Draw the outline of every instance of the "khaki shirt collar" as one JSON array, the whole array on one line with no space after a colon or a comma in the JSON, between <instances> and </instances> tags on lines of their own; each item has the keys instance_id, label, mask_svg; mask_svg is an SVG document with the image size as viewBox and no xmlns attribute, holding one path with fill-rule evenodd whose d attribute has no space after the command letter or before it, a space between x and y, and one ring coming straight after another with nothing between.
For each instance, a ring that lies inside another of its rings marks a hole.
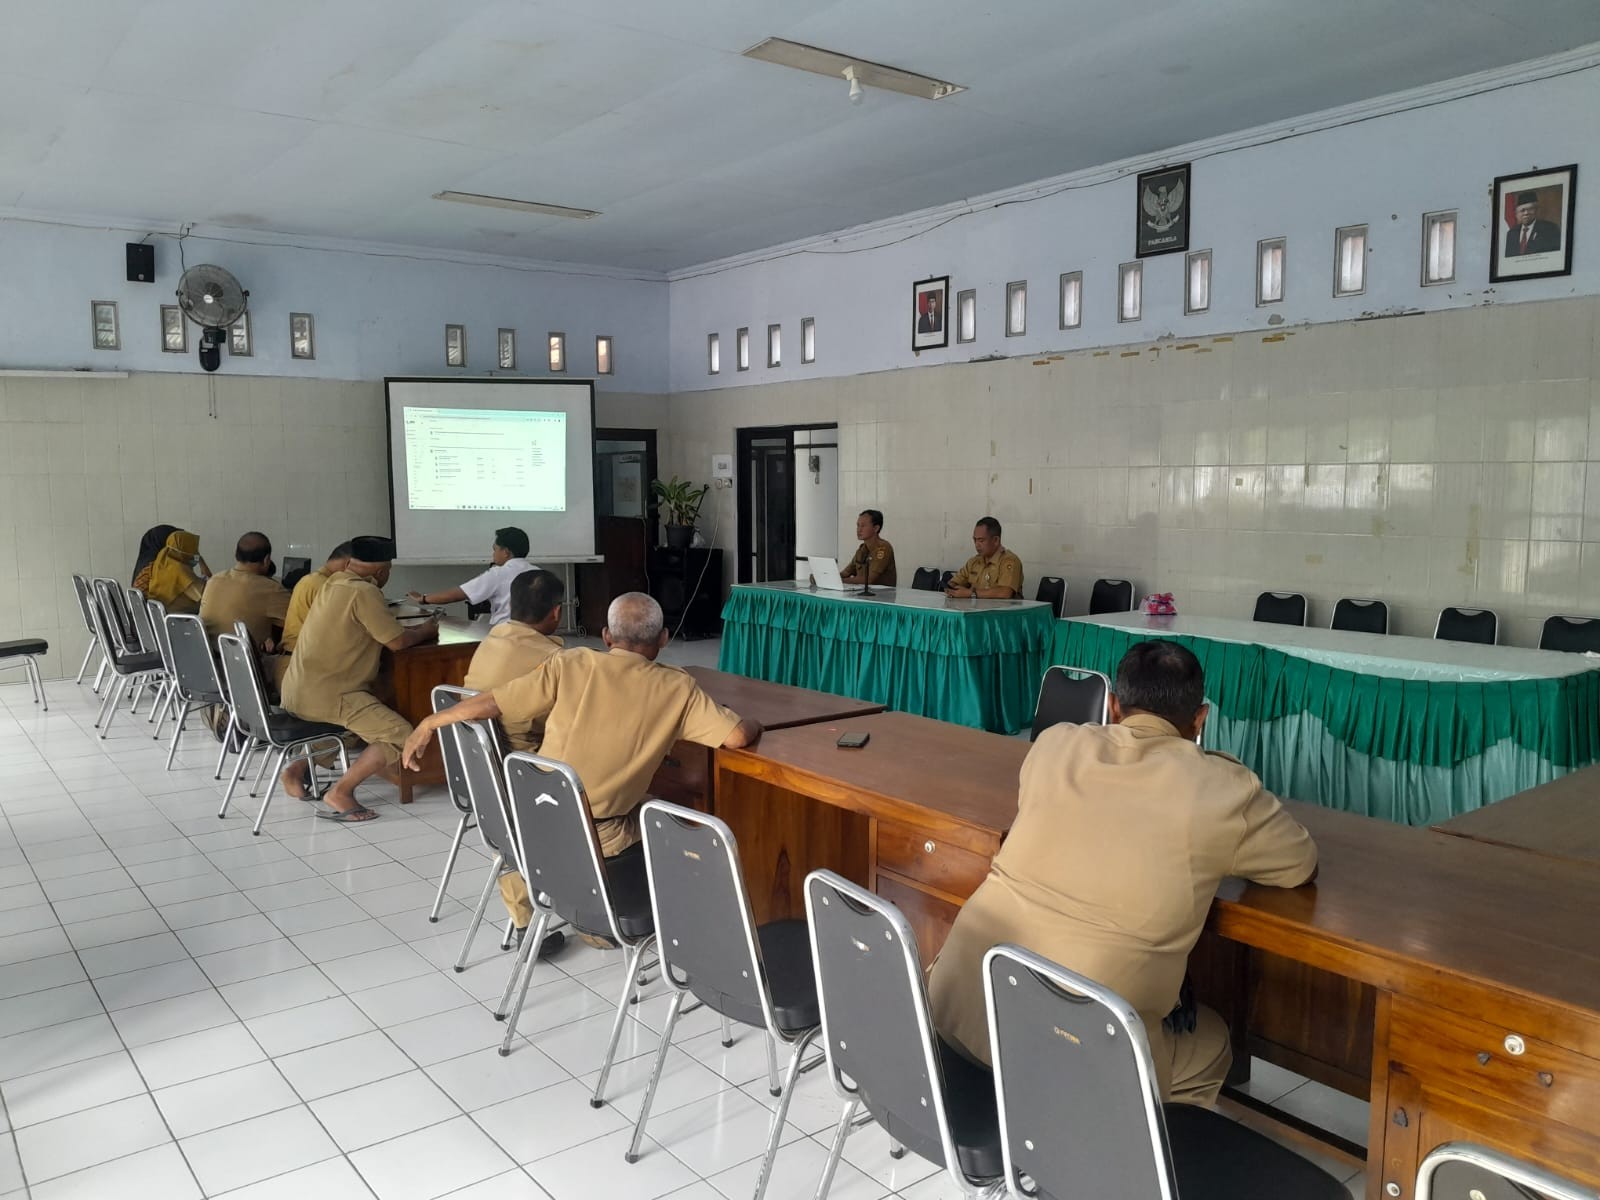
<instances>
[{"instance_id":1,"label":"khaki shirt collar","mask_svg":"<svg viewBox=\"0 0 1600 1200\"><path fill-rule=\"evenodd\" d=\"M508 640L538 645L547 642L559 648L565 646L562 638L543 634L529 624L513 620L509 620L493 628L488 636Z\"/></svg>"},{"instance_id":2,"label":"khaki shirt collar","mask_svg":"<svg viewBox=\"0 0 1600 1200\"><path fill-rule=\"evenodd\" d=\"M1153 714L1141 712L1126 715L1120 724L1130 729L1138 738L1162 736L1175 737L1180 736L1178 729L1170 722Z\"/></svg>"},{"instance_id":3,"label":"khaki shirt collar","mask_svg":"<svg viewBox=\"0 0 1600 1200\"><path fill-rule=\"evenodd\" d=\"M997 549L994 555L983 559L984 565L993 565L1007 554L1006 548L1003 545Z\"/></svg>"}]
</instances>

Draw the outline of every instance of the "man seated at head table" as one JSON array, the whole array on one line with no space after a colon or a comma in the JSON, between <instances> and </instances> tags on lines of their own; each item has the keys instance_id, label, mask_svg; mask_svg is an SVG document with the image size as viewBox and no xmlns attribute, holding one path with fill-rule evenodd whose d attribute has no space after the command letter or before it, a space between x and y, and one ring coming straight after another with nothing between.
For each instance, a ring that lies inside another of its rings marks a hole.
<instances>
[{"instance_id":1,"label":"man seated at head table","mask_svg":"<svg viewBox=\"0 0 1600 1200\"><path fill-rule=\"evenodd\" d=\"M502 719L508 726L544 720L544 735L538 754L570 765L583 785L608 870L645 871L636 810L645 799L651 779L676 741L684 740L710 747L740 748L754 743L763 731L760 723L716 704L685 671L655 661L669 640L662 611L655 599L638 592L622 594L611 602L602 636L608 652L576 648L555 653L523 676L425 718L405 743L404 764L414 770L435 729L463 720ZM502 890L521 937L533 915L524 880L512 873L503 879Z\"/></svg>"},{"instance_id":2,"label":"man seated at head table","mask_svg":"<svg viewBox=\"0 0 1600 1200\"><path fill-rule=\"evenodd\" d=\"M960 598L1007 599L1021 597L1023 588L1023 566L1017 555L1004 548L1001 542L1001 524L990 515L978 520L974 530L973 541L976 552L951 579L945 590L947 595Z\"/></svg>"},{"instance_id":3,"label":"man seated at head table","mask_svg":"<svg viewBox=\"0 0 1600 1200\"><path fill-rule=\"evenodd\" d=\"M243 622L247 627L252 645L260 651L275 648L275 636L285 621L291 595L274 577L276 569L270 541L265 534L253 530L241 536L236 545L234 567L208 580L201 599L199 614L212 645L219 634L233 634L235 622Z\"/></svg>"},{"instance_id":4,"label":"man seated at head table","mask_svg":"<svg viewBox=\"0 0 1600 1200\"><path fill-rule=\"evenodd\" d=\"M840 577L845 584L880 584L886 587L895 587L897 577L893 546L880 536L884 520L882 511L868 508L859 514L856 525L856 535L861 544Z\"/></svg>"},{"instance_id":5,"label":"man seated at head table","mask_svg":"<svg viewBox=\"0 0 1600 1200\"><path fill-rule=\"evenodd\" d=\"M1058 724L1042 732L1020 769L1019 814L986 879L960 911L929 976L933 1022L947 1042L976 1062L991 1063L982 971L982 956L997 943L1016 943L1102 984L1126 999L1144 1019L1164 1100L1207 1105L1214 1102L1231 1062L1227 1028L1218 1014L1187 999L1186 966L1222 877L1233 875L1268 886L1296 887L1314 879L1318 855L1309 834L1242 763L1195 744L1207 716L1202 667L1190 650L1167 640L1134 644L1119 664L1108 726Z\"/></svg>"},{"instance_id":6,"label":"man seated at head table","mask_svg":"<svg viewBox=\"0 0 1600 1200\"><path fill-rule=\"evenodd\" d=\"M313 601L331 577L347 568L351 555L351 542L341 542L330 554L326 562L319 570L307 574L297 582L291 594L283 625L280 649L285 653L292 653Z\"/></svg>"},{"instance_id":7,"label":"man seated at head table","mask_svg":"<svg viewBox=\"0 0 1600 1200\"><path fill-rule=\"evenodd\" d=\"M307 720L338 724L367 744L348 771L327 790L315 815L343 822L369 821L378 815L358 802L354 788L374 774L397 765L412 725L371 693L380 669L382 649L397 651L438 638L437 622L430 620L405 629L389 611L381 589L388 580L396 545L387 537L360 537L352 540L352 555L346 570L330 576L303 626L283 682L283 706L292 714ZM308 799L308 766L302 759L286 767L280 779L287 794L296 799Z\"/></svg>"},{"instance_id":8,"label":"man seated at head table","mask_svg":"<svg viewBox=\"0 0 1600 1200\"><path fill-rule=\"evenodd\" d=\"M435 605L465 601L473 605L489 603L491 627L509 620L509 598L511 582L520 574L537 568L525 559L529 551L529 538L521 528L507 527L496 530L491 555L491 567L457 587L434 593L408 592L408 598L421 605Z\"/></svg>"}]
</instances>

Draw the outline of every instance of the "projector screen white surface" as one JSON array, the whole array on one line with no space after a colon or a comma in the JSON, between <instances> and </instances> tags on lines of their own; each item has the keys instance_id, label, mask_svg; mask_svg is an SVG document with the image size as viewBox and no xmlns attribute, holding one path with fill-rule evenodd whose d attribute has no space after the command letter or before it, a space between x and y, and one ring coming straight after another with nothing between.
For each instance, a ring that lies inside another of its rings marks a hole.
<instances>
[{"instance_id":1,"label":"projector screen white surface","mask_svg":"<svg viewBox=\"0 0 1600 1200\"><path fill-rule=\"evenodd\" d=\"M391 498L394 534L400 562L476 562L487 558L496 528L510 525L525 529L530 539L530 561L591 558L595 549L592 385L587 382L386 378Z\"/></svg>"}]
</instances>

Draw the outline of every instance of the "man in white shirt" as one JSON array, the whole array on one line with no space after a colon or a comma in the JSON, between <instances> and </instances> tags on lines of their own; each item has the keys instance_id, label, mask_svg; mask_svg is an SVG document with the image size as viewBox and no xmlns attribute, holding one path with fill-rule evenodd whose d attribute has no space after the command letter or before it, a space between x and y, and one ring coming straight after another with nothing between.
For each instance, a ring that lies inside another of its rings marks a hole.
<instances>
[{"instance_id":1,"label":"man in white shirt","mask_svg":"<svg viewBox=\"0 0 1600 1200\"><path fill-rule=\"evenodd\" d=\"M464 601L473 604L490 603L490 626L497 626L510 618L510 585L518 575L537 568L527 561L529 542L527 534L520 528L506 527L496 531L490 568L459 586L439 593L408 592L408 598L421 605L443 604Z\"/></svg>"}]
</instances>

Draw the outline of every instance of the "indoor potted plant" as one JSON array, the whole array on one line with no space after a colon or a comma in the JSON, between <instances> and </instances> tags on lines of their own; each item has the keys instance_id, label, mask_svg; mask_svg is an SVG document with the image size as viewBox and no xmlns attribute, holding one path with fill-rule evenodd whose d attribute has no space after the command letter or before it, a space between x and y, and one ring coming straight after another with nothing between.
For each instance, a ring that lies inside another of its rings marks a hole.
<instances>
[{"instance_id":1,"label":"indoor potted plant","mask_svg":"<svg viewBox=\"0 0 1600 1200\"><path fill-rule=\"evenodd\" d=\"M698 488L674 475L669 482L664 483L658 479L652 482L651 491L666 519L666 542L670 548L685 549L692 544L696 521L703 501L710 489L710 485L703 485Z\"/></svg>"}]
</instances>

